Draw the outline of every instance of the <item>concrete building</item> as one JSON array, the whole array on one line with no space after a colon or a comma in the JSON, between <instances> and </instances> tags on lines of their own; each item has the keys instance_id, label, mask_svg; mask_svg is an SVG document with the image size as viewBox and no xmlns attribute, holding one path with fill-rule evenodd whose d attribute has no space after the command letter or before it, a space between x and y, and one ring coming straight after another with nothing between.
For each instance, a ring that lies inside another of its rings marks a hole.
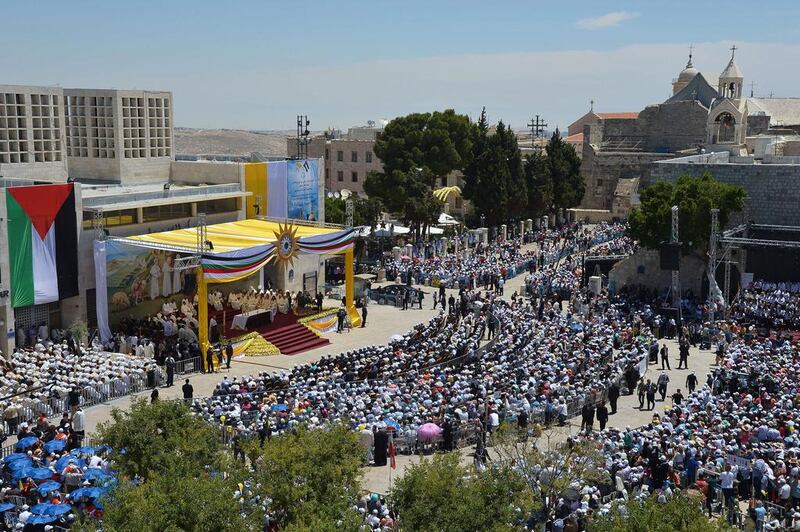
<instances>
[{"instance_id":1,"label":"concrete building","mask_svg":"<svg viewBox=\"0 0 800 532\"><path fill-rule=\"evenodd\" d=\"M64 99L63 88L53 87L0 85L0 176L15 176L23 178L67 181L67 165L65 145Z\"/></svg>"},{"instance_id":2,"label":"concrete building","mask_svg":"<svg viewBox=\"0 0 800 532\"><path fill-rule=\"evenodd\" d=\"M158 182L169 179L171 162L174 158L173 149L173 110L171 93L133 90L64 89L66 148L70 177L89 178L126 183Z\"/></svg>"},{"instance_id":3,"label":"concrete building","mask_svg":"<svg viewBox=\"0 0 800 532\"><path fill-rule=\"evenodd\" d=\"M324 178L326 191L334 192L344 190L363 195L366 176L372 171L382 171L383 167L381 161L374 155L374 143L378 133L382 130L382 126L372 124L367 126L350 128L347 133L343 134L337 130L330 130L321 135L314 136L308 139L307 151L310 158L323 158L325 162ZM287 153L291 155L297 153L297 137L287 137Z\"/></svg>"},{"instance_id":4,"label":"concrete building","mask_svg":"<svg viewBox=\"0 0 800 532\"><path fill-rule=\"evenodd\" d=\"M159 182L169 179L173 151L172 93L134 90L63 89L59 87L45 87L0 85L0 176L65 182L68 177L98 179L123 183Z\"/></svg>"}]
</instances>

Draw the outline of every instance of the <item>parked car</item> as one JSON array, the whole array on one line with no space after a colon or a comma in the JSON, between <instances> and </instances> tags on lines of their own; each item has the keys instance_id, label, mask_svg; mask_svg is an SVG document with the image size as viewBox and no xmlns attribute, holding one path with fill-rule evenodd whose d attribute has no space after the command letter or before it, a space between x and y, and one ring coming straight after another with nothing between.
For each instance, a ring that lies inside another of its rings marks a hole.
<instances>
[{"instance_id":1,"label":"parked car","mask_svg":"<svg viewBox=\"0 0 800 532\"><path fill-rule=\"evenodd\" d=\"M409 306L415 303L418 299L419 290L415 288L400 284L393 284L369 289L369 296L371 300L375 301L379 304L388 304L399 305L399 294L404 293L410 296L408 300Z\"/></svg>"}]
</instances>

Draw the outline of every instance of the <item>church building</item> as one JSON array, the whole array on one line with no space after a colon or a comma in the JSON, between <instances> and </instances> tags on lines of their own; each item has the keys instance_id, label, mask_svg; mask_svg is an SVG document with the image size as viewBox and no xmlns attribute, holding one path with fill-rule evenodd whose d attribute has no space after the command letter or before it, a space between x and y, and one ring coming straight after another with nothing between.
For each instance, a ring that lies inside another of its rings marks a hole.
<instances>
[{"instance_id":1,"label":"church building","mask_svg":"<svg viewBox=\"0 0 800 532\"><path fill-rule=\"evenodd\" d=\"M569 134L576 138L582 127L582 171L587 186L581 208L612 211L613 216L626 217L640 180L647 183L652 165L657 161L701 153L727 152L732 156L758 155L768 149L774 154L795 145L793 138L800 139L800 98L756 98L743 95L744 77L735 60L735 45L728 63L714 84L693 66L691 50L687 64L672 83L672 96L662 103L650 105L638 113L595 113L593 109L570 125ZM627 201L621 201L621 195L627 195Z\"/></svg>"}]
</instances>

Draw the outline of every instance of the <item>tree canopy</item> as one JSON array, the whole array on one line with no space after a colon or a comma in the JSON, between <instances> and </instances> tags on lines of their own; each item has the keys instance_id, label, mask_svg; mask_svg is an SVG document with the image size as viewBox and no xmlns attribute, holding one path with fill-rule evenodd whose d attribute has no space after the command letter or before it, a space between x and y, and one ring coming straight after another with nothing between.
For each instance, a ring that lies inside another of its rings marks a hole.
<instances>
[{"instance_id":1,"label":"tree canopy","mask_svg":"<svg viewBox=\"0 0 800 532\"><path fill-rule=\"evenodd\" d=\"M478 473L459 462L460 455L456 453L434 455L432 459L423 459L420 463L409 466L393 486L390 497L399 515L402 530L458 532L465 531L507 531L519 529L515 524L523 516L515 509L525 506L521 494L525 487L519 476L504 467L493 468L483 473Z\"/></svg>"},{"instance_id":2,"label":"tree canopy","mask_svg":"<svg viewBox=\"0 0 800 532\"><path fill-rule=\"evenodd\" d=\"M152 475L182 470L189 476L195 474L205 466L218 469L228 457L223 450L219 430L192 414L186 405L179 401L158 401L151 404L142 398L132 402L129 412L114 408L111 413L111 420L100 424L97 429L99 440L112 447L112 457L122 475L131 478L138 476L146 480Z\"/></svg>"},{"instance_id":3,"label":"tree canopy","mask_svg":"<svg viewBox=\"0 0 800 532\"><path fill-rule=\"evenodd\" d=\"M700 177L682 176L675 183L662 181L646 188L640 194L640 206L633 209L629 217L628 234L649 249L658 249L662 242L669 241L671 232L671 207L676 204L679 208L679 238L684 253L695 251L703 253L707 250L711 224L711 208L719 208L719 226L725 228L732 214L743 209L746 192L742 187L731 185L715 180L709 172Z\"/></svg>"},{"instance_id":4,"label":"tree canopy","mask_svg":"<svg viewBox=\"0 0 800 532\"><path fill-rule=\"evenodd\" d=\"M261 493L271 501L270 508L281 528L304 530L337 530L337 523L350 522L359 516L351 507L359 494L362 452L355 433L344 425L337 424L325 430L311 430L302 428L292 433L272 438L262 449L255 440L245 444L245 451L255 468L254 479Z\"/></svg>"},{"instance_id":5,"label":"tree canopy","mask_svg":"<svg viewBox=\"0 0 800 532\"><path fill-rule=\"evenodd\" d=\"M368 226L374 229L384 210L382 201L377 198L364 198L353 195L353 222L354 226ZM331 198L325 197L325 221L329 223L346 224L346 207L345 200L341 198Z\"/></svg>"},{"instance_id":6,"label":"tree canopy","mask_svg":"<svg viewBox=\"0 0 800 532\"><path fill-rule=\"evenodd\" d=\"M546 173L552 183L553 199L553 207L563 209L577 207L582 200L585 192L585 182L580 172L581 162L574 148L563 140L558 129L552 135L545 149L546 153Z\"/></svg>"},{"instance_id":7,"label":"tree canopy","mask_svg":"<svg viewBox=\"0 0 800 532\"><path fill-rule=\"evenodd\" d=\"M263 530L263 511L256 505L246 509L232 497L238 488L236 480L232 477L205 474L194 476L175 471L154 474L145 482L138 484L123 482L108 496L103 499L104 505L102 530L108 532L124 532L133 530L145 532L170 532L212 530L224 532L251 531ZM77 527L78 531L99 530L94 522L87 521Z\"/></svg>"},{"instance_id":8,"label":"tree canopy","mask_svg":"<svg viewBox=\"0 0 800 532\"><path fill-rule=\"evenodd\" d=\"M458 115L451 109L443 112L415 113L392 120L377 137L374 148L375 153L383 162L383 172L370 172L363 186L370 197L380 199L388 210L399 214L416 230L435 222L441 212L442 204L432 196L433 189L441 178L456 170L463 170L472 157L472 147L475 135L475 127L466 115Z\"/></svg>"},{"instance_id":9,"label":"tree canopy","mask_svg":"<svg viewBox=\"0 0 800 532\"><path fill-rule=\"evenodd\" d=\"M497 125L494 134L490 134L484 108L477 126L477 132L470 164L464 169L464 196L472 202L477 212L484 215L489 225L498 225L508 220L522 217L525 213L528 200L527 183L521 153L514 132L501 121Z\"/></svg>"},{"instance_id":10,"label":"tree canopy","mask_svg":"<svg viewBox=\"0 0 800 532\"><path fill-rule=\"evenodd\" d=\"M702 501L688 496L678 491L666 503L658 503L654 497L647 498L643 501L631 500L624 505L624 512L617 508L606 516L593 518L588 524L587 532L713 532L734 531L722 520L710 521L702 511Z\"/></svg>"}]
</instances>

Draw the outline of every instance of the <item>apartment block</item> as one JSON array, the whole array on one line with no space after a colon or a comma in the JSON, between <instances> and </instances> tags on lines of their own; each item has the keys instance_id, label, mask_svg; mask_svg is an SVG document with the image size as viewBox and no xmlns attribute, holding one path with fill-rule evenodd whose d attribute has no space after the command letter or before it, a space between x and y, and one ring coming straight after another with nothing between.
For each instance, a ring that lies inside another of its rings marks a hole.
<instances>
[{"instance_id":1,"label":"apartment block","mask_svg":"<svg viewBox=\"0 0 800 532\"><path fill-rule=\"evenodd\" d=\"M50 181L66 181L68 176L64 142L65 134L63 89L55 87L0 85L0 176L11 176L29 179L44 179Z\"/></svg>"},{"instance_id":2,"label":"apartment block","mask_svg":"<svg viewBox=\"0 0 800 532\"><path fill-rule=\"evenodd\" d=\"M170 163L174 160L173 145L173 110L171 93L139 90L69 89L53 87L0 85L0 176L56 182L66 181L68 177L94 179L122 183L161 182L170 178Z\"/></svg>"},{"instance_id":3,"label":"apartment block","mask_svg":"<svg viewBox=\"0 0 800 532\"><path fill-rule=\"evenodd\" d=\"M159 182L169 178L171 162L174 158L173 145L173 110L171 93L135 90L65 89L66 144L70 177L110 180L125 183Z\"/></svg>"}]
</instances>

